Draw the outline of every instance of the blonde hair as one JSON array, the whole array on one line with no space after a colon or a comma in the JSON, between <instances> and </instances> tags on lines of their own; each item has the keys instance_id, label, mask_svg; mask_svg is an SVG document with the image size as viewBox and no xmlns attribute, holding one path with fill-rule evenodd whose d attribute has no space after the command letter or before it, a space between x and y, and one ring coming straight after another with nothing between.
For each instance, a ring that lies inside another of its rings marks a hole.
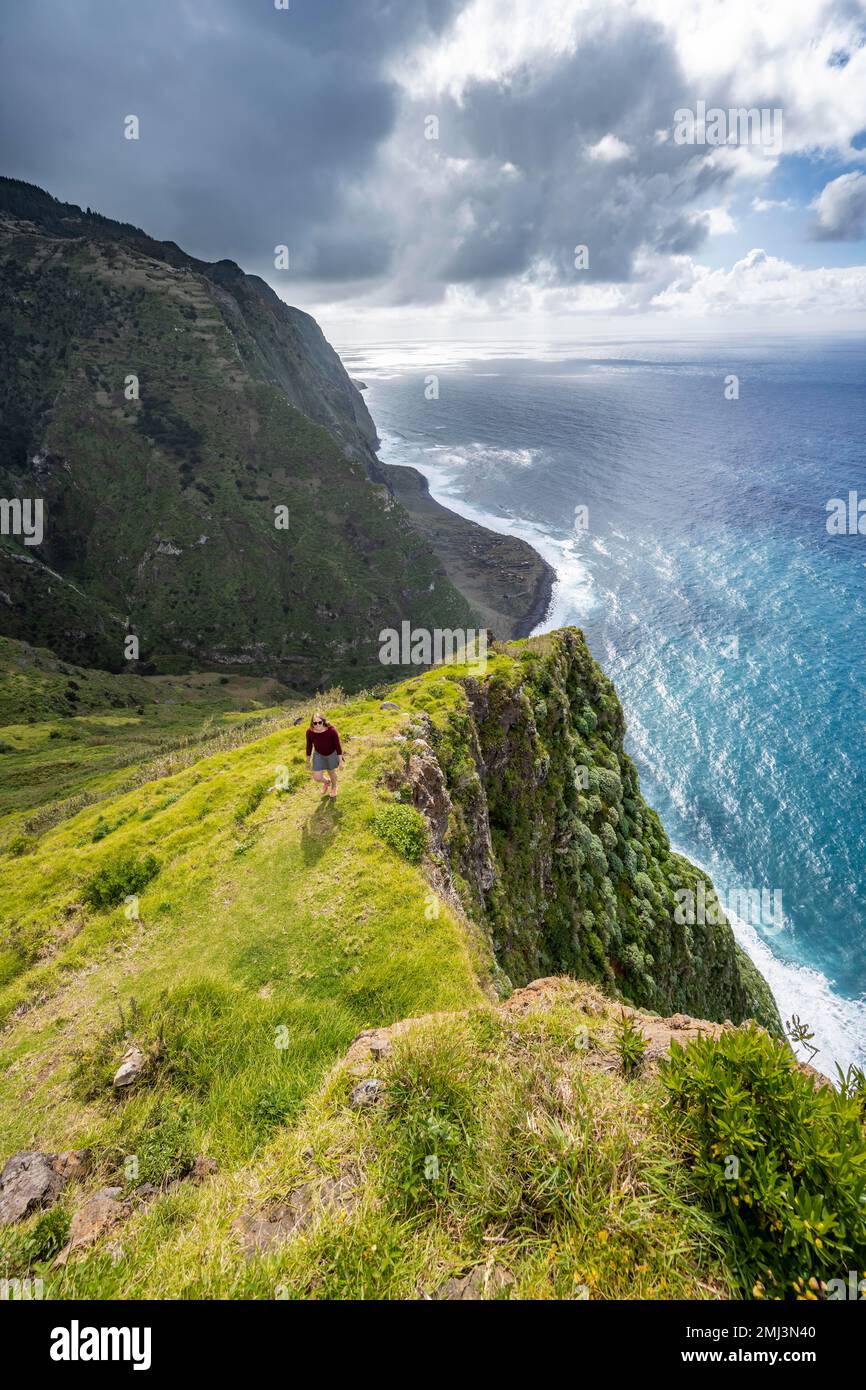
<instances>
[{"instance_id":1,"label":"blonde hair","mask_svg":"<svg viewBox=\"0 0 866 1390\"><path fill-rule=\"evenodd\" d=\"M310 726L311 728L314 722L318 717L327 725L328 721L323 711L319 709L313 711L310 720Z\"/></svg>"}]
</instances>

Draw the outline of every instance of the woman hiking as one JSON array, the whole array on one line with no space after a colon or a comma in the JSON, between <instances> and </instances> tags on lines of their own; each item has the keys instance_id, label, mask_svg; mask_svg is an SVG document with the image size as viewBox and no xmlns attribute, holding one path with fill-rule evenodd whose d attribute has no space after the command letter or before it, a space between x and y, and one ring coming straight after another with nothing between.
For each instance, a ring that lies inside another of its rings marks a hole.
<instances>
[{"instance_id":1,"label":"woman hiking","mask_svg":"<svg viewBox=\"0 0 866 1390\"><path fill-rule=\"evenodd\" d=\"M321 783L321 795L329 794L332 799L337 796L337 769L343 767L343 755L340 739L336 728L326 720L321 710L315 710L306 733L306 764L309 769L312 753L312 775L314 780Z\"/></svg>"}]
</instances>

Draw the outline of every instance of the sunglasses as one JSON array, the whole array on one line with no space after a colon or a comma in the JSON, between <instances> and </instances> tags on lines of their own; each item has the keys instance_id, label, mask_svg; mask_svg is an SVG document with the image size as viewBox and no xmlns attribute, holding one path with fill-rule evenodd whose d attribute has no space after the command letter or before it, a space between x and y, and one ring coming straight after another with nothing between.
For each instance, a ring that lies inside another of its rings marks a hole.
<instances>
[{"instance_id":1,"label":"sunglasses","mask_svg":"<svg viewBox=\"0 0 866 1390\"><path fill-rule=\"evenodd\" d=\"M317 719L312 721L313 728L320 725L324 726L325 720Z\"/></svg>"}]
</instances>

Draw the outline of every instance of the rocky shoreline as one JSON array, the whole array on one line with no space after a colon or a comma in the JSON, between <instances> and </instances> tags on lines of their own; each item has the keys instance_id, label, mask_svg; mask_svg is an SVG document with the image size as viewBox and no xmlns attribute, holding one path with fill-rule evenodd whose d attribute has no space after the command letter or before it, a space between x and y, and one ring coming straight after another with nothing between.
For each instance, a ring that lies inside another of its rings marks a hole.
<instances>
[{"instance_id":1,"label":"rocky shoreline","mask_svg":"<svg viewBox=\"0 0 866 1390\"><path fill-rule=\"evenodd\" d=\"M390 489L439 557L450 581L469 600L483 624L492 630L499 641L527 636L544 620L550 608L556 572L531 545L517 537L500 534L463 517L436 501L430 494L426 478L414 467L379 463Z\"/></svg>"}]
</instances>

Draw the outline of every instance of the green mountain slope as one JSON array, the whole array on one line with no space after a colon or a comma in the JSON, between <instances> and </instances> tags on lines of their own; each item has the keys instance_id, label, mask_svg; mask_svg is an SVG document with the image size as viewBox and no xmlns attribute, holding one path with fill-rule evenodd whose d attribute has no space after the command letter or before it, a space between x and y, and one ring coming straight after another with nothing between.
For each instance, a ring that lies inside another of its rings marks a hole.
<instances>
[{"instance_id":1,"label":"green mountain slope","mask_svg":"<svg viewBox=\"0 0 866 1390\"><path fill-rule=\"evenodd\" d=\"M767 987L736 947L728 923L691 929L676 924L674 893L700 872L671 851L622 748L622 710L576 629L494 648L484 673L457 664L438 667L375 696L324 696L349 755L337 803L323 802L304 771L304 730L311 702L266 704L273 687L162 677L135 680L136 704L41 717L65 674L45 653L7 652L18 673L3 696L14 718L0 731L11 788L35 782L39 795L12 794L0 808L2 957L0 1080L0 1159L22 1151L91 1150L80 1176L0 1233L0 1256L11 1273L45 1278L52 1296L451 1297L698 1297L792 1290L793 1275L823 1280L833 1261L863 1258L866 1157L857 1092L817 1088L795 1065ZM129 691L129 678L75 673L82 700ZM743 1166L742 1187L724 1186L718 1154L736 1153ZM143 1069L126 1090L111 1081L130 1048ZM775 1222L791 1223L790 1258L770 1258ZM683 1062L663 1065L673 1038L689 1043ZM744 1226L735 1213L744 1193L755 1204ZM211 700L211 717L195 738L190 726ZM541 974L559 979L511 994ZM50 762L63 774L52 800ZM646 1011L622 1021L626 1000ZM736 1028L754 1017L770 1032ZM166 743L152 746L160 717Z\"/></svg>"},{"instance_id":2,"label":"green mountain slope","mask_svg":"<svg viewBox=\"0 0 866 1390\"><path fill-rule=\"evenodd\" d=\"M0 546L0 630L84 665L124 670L124 634L136 634L144 670L177 671L206 667L266 672L301 690L337 679L357 687L378 675L378 632L405 619L421 627L474 627L474 612L445 576L443 568L381 479L373 451L375 432L361 397L311 318L283 304L266 285L229 262L207 265L134 229L56 201L28 185L0 179L0 489L5 497L44 499L45 539L36 547L5 535Z\"/></svg>"}]
</instances>

